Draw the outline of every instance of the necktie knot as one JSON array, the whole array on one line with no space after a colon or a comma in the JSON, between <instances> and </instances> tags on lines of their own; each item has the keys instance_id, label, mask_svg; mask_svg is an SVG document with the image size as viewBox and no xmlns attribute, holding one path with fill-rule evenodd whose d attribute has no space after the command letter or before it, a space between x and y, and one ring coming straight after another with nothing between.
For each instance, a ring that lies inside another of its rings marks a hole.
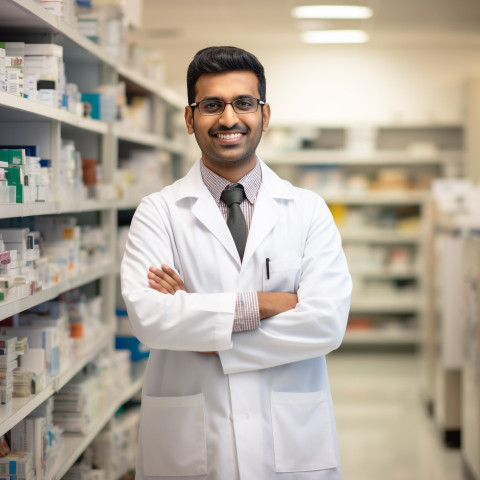
<instances>
[{"instance_id":1,"label":"necktie knot","mask_svg":"<svg viewBox=\"0 0 480 480\"><path fill-rule=\"evenodd\" d=\"M241 204L245 197L244 187L240 184L230 184L222 191L221 198L227 205L230 208L232 204L236 203L237 204Z\"/></svg>"}]
</instances>

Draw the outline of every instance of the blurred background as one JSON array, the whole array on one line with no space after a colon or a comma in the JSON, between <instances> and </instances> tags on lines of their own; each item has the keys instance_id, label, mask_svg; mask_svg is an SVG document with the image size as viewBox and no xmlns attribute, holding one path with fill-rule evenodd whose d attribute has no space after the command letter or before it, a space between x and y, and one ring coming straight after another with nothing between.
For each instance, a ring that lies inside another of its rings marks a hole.
<instances>
[{"instance_id":1,"label":"blurred background","mask_svg":"<svg viewBox=\"0 0 480 480\"><path fill-rule=\"evenodd\" d=\"M0 217L0 227L29 226L32 219L52 214L82 228L81 238L89 242L81 251L105 253L112 244L116 263L121 259L128 227L139 198L183 176L200 154L194 139L185 132L183 113L186 102L186 68L196 52L209 45L234 45L253 52L265 67L271 122L257 152L265 162L291 183L313 190L325 199L339 228L354 284L350 316L343 345L328 358L345 480L480 480L480 3L476 0L306 0L178 0L0 0L0 42L6 40L6 59L25 55L23 93L13 72L0 91L0 145L38 143L41 157L51 157L46 201L56 207L26 207L29 200L7 199ZM134 449L137 420L128 418L128 428L116 417L97 427L102 436L91 435L56 473L76 474L95 465L96 478L131 478L133 462L117 466L120 428L125 451ZM135 369L148 355L132 338L118 286L118 270L114 267L77 281L75 298L100 299L113 330L117 349L129 349ZM40 54L57 59L51 74L26 61L37 54L26 43L53 43L63 48L63 55L48 51ZM20 316L43 299L14 307L0 306L1 318ZM141 377L118 408L134 404ZM20 419L7 416L0 427L6 431ZM79 368L89 364L95 356L85 356ZM90 235L93 227L107 235ZM37 82L54 80L54 87ZM29 104L12 97L28 97ZM50 108L62 110L60 118Z\"/></svg>"}]
</instances>

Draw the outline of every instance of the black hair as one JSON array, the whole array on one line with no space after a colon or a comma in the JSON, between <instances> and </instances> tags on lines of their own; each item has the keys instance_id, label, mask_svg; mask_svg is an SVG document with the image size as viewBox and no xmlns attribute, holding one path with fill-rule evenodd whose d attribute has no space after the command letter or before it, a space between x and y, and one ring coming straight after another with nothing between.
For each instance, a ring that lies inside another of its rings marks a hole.
<instances>
[{"instance_id":1,"label":"black hair","mask_svg":"<svg viewBox=\"0 0 480 480\"><path fill-rule=\"evenodd\" d=\"M188 104L195 103L195 86L198 79L202 74L211 73L217 73L233 71L250 71L257 75L258 81L258 88L260 96L260 100L266 101L266 82L263 65L259 61L254 55L240 48L228 46L215 46L205 48L197 52L189 65L187 72L187 88Z\"/></svg>"}]
</instances>

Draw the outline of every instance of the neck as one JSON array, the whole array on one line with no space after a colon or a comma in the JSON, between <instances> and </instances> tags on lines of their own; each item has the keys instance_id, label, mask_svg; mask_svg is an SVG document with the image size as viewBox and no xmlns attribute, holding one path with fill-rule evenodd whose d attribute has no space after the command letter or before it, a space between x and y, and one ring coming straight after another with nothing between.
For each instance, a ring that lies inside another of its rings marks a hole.
<instances>
[{"instance_id":1,"label":"neck","mask_svg":"<svg viewBox=\"0 0 480 480\"><path fill-rule=\"evenodd\" d=\"M231 163L227 164L223 164L213 163L209 161L202 157L202 161L206 167L218 175L222 177L231 183L236 183L256 166L256 157L251 161L246 164L245 163L239 164Z\"/></svg>"}]
</instances>

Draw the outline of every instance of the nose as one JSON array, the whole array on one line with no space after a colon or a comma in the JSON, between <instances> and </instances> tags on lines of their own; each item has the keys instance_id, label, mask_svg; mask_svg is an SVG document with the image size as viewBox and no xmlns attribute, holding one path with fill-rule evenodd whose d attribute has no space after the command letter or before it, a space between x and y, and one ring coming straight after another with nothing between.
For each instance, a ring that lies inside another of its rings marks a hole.
<instances>
[{"instance_id":1,"label":"nose","mask_svg":"<svg viewBox=\"0 0 480 480\"><path fill-rule=\"evenodd\" d=\"M221 115L219 121L220 124L226 127L232 127L237 124L239 119L237 114L233 108L234 107L230 104L226 104L225 107L224 111Z\"/></svg>"}]
</instances>

